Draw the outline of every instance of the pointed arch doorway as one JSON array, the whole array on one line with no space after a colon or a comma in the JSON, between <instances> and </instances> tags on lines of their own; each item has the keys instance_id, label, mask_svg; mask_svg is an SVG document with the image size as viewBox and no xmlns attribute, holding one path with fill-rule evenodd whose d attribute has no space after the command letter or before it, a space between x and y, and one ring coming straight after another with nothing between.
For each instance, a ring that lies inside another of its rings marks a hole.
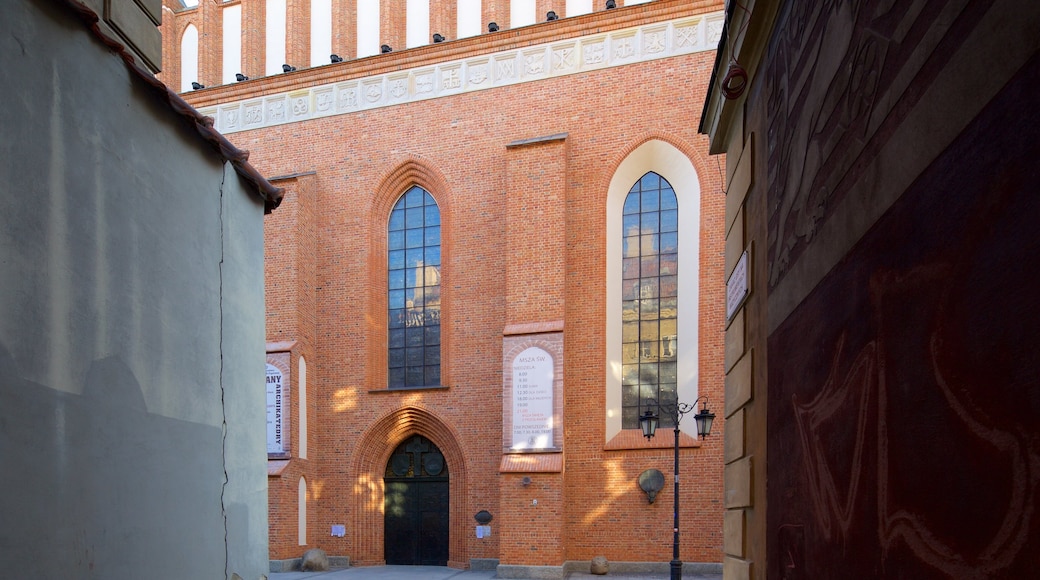
<instances>
[{"instance_id":1,"label":"pointed arch doorway","mask_svg":"<svg viewBox=\"0 0 1040 580\"><path fill-rule=\"evenodd\" d=\"M384 475L385 492L384 499L384 554L386 563L392 565L447 565L449 553L449 475L444 456L433 442L420 435L407 437L394 451L387 462Z\"/></svg>"}]
</instances>

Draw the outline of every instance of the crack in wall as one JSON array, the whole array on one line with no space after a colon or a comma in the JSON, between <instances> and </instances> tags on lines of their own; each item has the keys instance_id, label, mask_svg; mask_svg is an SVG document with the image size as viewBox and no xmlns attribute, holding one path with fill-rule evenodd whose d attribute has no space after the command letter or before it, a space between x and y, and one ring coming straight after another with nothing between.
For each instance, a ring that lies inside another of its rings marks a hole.
<instances>
[{"instance_id":1,"label":"crack in wall","mask_svg":"<svg viewBox=\"0 0 1040 580\"><path fill-rule=\"evenodd\" d=\"M225 578L228 578L229 572L228 518L225 502L225 493L229 479L227 469L226 443L227 435L227 421L223 369L223 340L224 336L223 319L223 272L225 245L224 234L223 200L227 169L226 163L222 169L222 178L219 190L219 200L218 215L220 231L220 258L218 264L218 293L219 325L219 335L218 339L220 360L218 381L220 386L222 422L221 430L222 436L221 454L224 475L221 487L220 501L224 532L224 562Z\"/></svg>"}]
</instances>

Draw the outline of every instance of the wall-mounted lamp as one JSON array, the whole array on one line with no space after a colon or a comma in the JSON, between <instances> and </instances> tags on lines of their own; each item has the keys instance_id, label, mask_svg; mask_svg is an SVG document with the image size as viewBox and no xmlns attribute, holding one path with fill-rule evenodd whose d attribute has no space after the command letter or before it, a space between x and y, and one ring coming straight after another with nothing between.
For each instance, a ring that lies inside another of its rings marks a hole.
<instances>
[{"instance_id":1,"label":"wall-mounted lamp","mask_svg":"<svg viewBox=\"0 0 1040 580\"><path fill-rule=\"evenodd\" d=\"M193 90L197 90L205 88L205 86L200 83L194 80L191 84Z\"/></svg>"},{"instance_id":2,"label":"wall-mounted lamp","mask_svg":"<svg viewBox=\"0 0 1040 580\"><path fill-rule=\"evenodd\" d=\"M654 469L647 469L641 473L638 479L638 483L640 487L647 495L650 504L654 503L657 493L663 488L664 482L664 477L661 471Z\"/></svg>"},{"instance_id":3,"label":"wall-mounted lamp","mask_svg":"<svg viewBox=\"0 0 1040 580\"><path fill-rule=\"evenodd\" d=\"M391 46L387 44L383 44L382 46L381 44L381 53L384 53L383 54L392 52L392 50Z\"/></svg>"},{"instance_id":4,"label":"wall-mounted lamp","mask_svg":"<svg viewBox=\"0 0 1040 580\"><path fill-rule=\"evenodd\" d=\"M495 32L499 31L499 25L495 22L490 22L488 25L488 32Z\"/></svg>"},{"instance_id":5,"label":"wall-mounted lamp","mask_svg":"<svg viewBox=\"0 0 1040 580\"><path fill-rule=\"evenodd\" d=\"M521 485L525 487L529 486L530 485L532 481L530 477L528 476L524 476L521 481Z\"/></svg>"},{"instance_id":6,"label":"wall-mounted lamp","mask_svg":"<svg viewBox=\"0 0 1040 580\"><path fill-rule=\"evenodd\" d=\"M546 17L546 21L553 21L558 20L558 17L555 11L548 11Z\"/></svg>"},{"instance_id":7,"label":"wall-mounted lamp","mask_svg":"<svg viewBox=\"0 0 1040 580\"><path fill-rule=\"evenodd\" d=\"M241 73L236 73L235 77L238 82L249 80L249 77Z\"/></svg>"},{"instance_id":8,"label":"wall-mounted lamp","mask_svg":"<svg viewBox=\"0 0 1040 580\"><path fill-rule=\"evenodd\" d=\"M433 36L433 42L435 43L439 43L445 41L445 37L439 33L435 33Z\"/></svg>"},{"instance_id":9,"label":"wall-mounted lamp","mask_svg":"<svg viewBox=\"0 0 1040 580\"><path fill-rule=\"evenodd\" d=\"M330 59L331 63L336 63L343 62L343 58L338 55L334 54L330 54Z\"/></svg>"},{"instance_id":10,"label":"wall-mounted lamp","mask_svg":"<svg viewBox=\"0 0 1040 580\"><path fill-rule=\"evenodd\" d=\"M295 71L297 70L295 66L292 66L288 64L283 64L282 67L283 73L287 73L290 72Z\"/></svg>"}]
</instances>

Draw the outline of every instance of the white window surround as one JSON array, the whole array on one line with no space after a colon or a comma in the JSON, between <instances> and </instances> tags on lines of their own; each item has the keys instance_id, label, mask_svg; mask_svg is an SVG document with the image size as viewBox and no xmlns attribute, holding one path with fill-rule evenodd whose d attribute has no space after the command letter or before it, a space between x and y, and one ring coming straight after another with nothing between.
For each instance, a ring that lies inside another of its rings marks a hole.
<instances>
[{"instance_id":1,"label":"white window surround","mask_svg":"<svg viewBox=\"0 0 1040 580\"><path fill-rule=\"evenodd\" d=\"M298 453L299 458L303 459L307 459L307 444L308 446L307 427L307 365L304 357L300 356L299 360L298 385L299 417L298 426L299 424Z\"/></svg>"},{"instance_id":2,"label":"white window surround","mask_svg":"<svg viewBox=\"0 0 1040 580\"><path fill-rule=\"evenodd\" d=\"M430 0L406 0L406 47L409 48L426 45L432 42L430 30Z\"/></svg>"},{"instance_id":3,"label":"white window surround","mask_svg":"<svg viewBox=\"0 0 1040 580\"><path fill-rule=\"evenodd\" d=\"M565 16L568 17L577 16L593 12L593 0L566 0ZM601 2L605 0L595 0Z\"/></svg>"},{"instance_id":4,"label":"white window surround","mask_svg":"<svg viewBox=\"0 0 1040 580\"><path fill-rule=\"evenodd\" d=\"M538 22L538 16L536 13L536 4L535 0L512 0L510 3L510 20L509 29L518 28L523 26L532 25Z\"/></svg>"},{"instance_id":5,"label":"white window surround","mask_svg":"<svg viewBox=\"0 0 1040 580\"><path fill-rule=\"evenodd\" d=\"M318 67L322 64L330 64L329 58L332 54L332 0L311 0L311 67Z\"/></svg>"},{"instance_id":6,"label":"white window surround","mask_svg":"<svg viewBox=\"0 0 1040 580\"><path fill-rule=\"evenodd\" d=\"M193 24L189 24L184 30L181 41L181 91L186 92L192 90L192 82L198 81L198 43L199 37L197 28Z\"/></svg>"},{"instance_id":7,"label":"white window surround","mask_svg":"<svg viewBox=\"0 0 1040 580\"><path fill-rule=\"evenodd\" d=\"M236 74L242 72L241 60L242 38L242 29L241 24L242 6L239 4L223 8L222 19L223 58L222 63L222 84L228 84L236 82Z\"/></svg>"},{"instance_id":8,"label":"white window surround","mask_svg":"<svg viewBox=\"0 0 1040 580\"><path fill-rule=\"evenodd\" d=\"M298 545L303 546L307 544L306 532L307 522L307 485L305 477L301 476L299 481L298 496Z\"/></svg>"},{"instance_id":9,"label":"white window surround","mask_svg":"<svg viewBox=\"0 0 1040 580\"><path fill-rule=\"evenodd\" d=\"M287 0L266 0L265 21L266 32L265 37L265 52L266 58L265 75L274 75L282 72L282 64L286 64L286 32Z\"/></svg>"},{"instance_id":10,"label":"white window surround","mask_svg":"<svg viewBox=\"0 0 1040 580\"><path fill-rule=\"evenodd\" d=\"M380 6L378 1L366 0L358 0L357 8L356 56L359 58L379 54L380 48Z\"/></svg>"},{"instance_id":11,"label":"white window surround","mask_svg":"<svg viewBox=\"0 0 1040 580\"><path fill-rule=\"evenodd\" d=\"M634 184L649 171L655 172L670 183L677 195L679 227L677 383L678 401L693 404L698 395L699 250L701 190L697 173L690 159L671 144L660 140L651 140L639 146L624 159L613 175L607 191L606 225L606 442L622 431L622 345L621 332L622 299L622 211L625 198ZM695 422L689 418L680 424L680 430L692 436L696 435Z\"/></svg>"},{"instance_id":12,"label":"white window surround","mask_svg":"<svg viewBox=\"0 0 1040 580\"><path fill-rule=\"evenodd\" d=\"M464 38L481 34L483 28L481 8L481 0L458 0L457 7L457 38Z\"/></svg>"},{"instance_id":13,"label":"white window surround","mask_svg":"<svg viewBox=\"0 0 1040 580\"><path fill-rule=\"evenodd\" d=\"M332 0L311 0L311 39L310 66L318 66L330 63L330 56L332 52Z\"/></svg>"}]
</instances>

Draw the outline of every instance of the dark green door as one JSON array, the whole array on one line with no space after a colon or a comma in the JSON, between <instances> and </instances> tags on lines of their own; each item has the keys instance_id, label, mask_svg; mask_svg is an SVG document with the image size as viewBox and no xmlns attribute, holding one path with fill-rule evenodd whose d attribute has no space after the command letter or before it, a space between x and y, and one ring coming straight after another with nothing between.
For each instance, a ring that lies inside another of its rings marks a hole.
<instances>
[{"instance_id":1,"label":"dark green door","mask_svg":"<svg viewBox=\"0 0 1040 580\"><path fill-rule=\"evenodd\" d=\"M384 553L387 564L406 565L446 565L448 560L449 520L449 484L447 467L443 456L435 445L423 437L417 435L408 439L397 448L388 462L384 478L385 486Z\"/></svg>"}]
</instances>

